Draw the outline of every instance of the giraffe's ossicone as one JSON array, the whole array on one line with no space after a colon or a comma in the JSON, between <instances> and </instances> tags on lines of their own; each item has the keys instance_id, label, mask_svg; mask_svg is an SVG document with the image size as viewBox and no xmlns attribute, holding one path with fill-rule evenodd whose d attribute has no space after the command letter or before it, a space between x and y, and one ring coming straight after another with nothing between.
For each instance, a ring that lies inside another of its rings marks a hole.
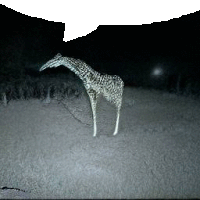
<instances>
[{"instance_id":1,"label":"giraffe's ossicone","mask_svg":"<svg viewBox=\"0 0 200 200\"><path fill-rule=\"evenodd\" d=\"M57 54L54 58L50 60L40 68L40 71L45 70L43 69L57 67L61 65L62 65L68 68L76 74L82 80L90 99L92 109L93 117L94 131L93 136L96 136L97 131L96 122L96 106L99 95L103 95L106 99L107 100L115 105L117 109L117 113L115 129L113 135L116 135L118 132L119 121L120 113L122 102L124 83L120 77L115 75L103 75L98 72L94 70L87 64L83 61L81 60L68 57L62 57L62 55L61 54Z\"/></svg>"}]
</instances>

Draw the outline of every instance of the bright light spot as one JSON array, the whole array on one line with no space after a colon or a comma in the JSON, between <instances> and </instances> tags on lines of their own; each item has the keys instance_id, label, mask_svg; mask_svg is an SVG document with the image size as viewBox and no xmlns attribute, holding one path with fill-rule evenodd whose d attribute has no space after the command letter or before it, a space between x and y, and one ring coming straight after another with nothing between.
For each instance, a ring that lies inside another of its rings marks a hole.
<instances>
[{"instance_id":1,"label":"bright light spot","mask_svg":"<svg viewBox=\"0 0 200 200\"><path fill-rule=\"evenodd\" d=\"M155 68L153 71L153 75L158 76L163 74L163 70L160 68Z\"/></svg>"},{"instance_id":2,"label":"bright light spot","mask_svg":"<svg viewBox=\"0 0 200 200\"><path fill-rule=\"evenodd\" d=\"M155 69L153 73L153 75L157 76L162 74L162 70L160 69Z\"/></svg>"}]
</instances>

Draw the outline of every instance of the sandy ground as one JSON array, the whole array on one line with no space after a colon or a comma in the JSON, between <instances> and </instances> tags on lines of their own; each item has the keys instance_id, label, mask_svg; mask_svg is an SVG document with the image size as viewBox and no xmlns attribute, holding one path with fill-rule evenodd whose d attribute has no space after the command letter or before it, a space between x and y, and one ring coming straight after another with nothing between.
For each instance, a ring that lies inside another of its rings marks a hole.
<instances>
[{"instance_id":1,"label":"sandy ground","mask_svg":"<svg viewBox=\"0 0 200 200\"><path fill-rule=\"evenodd\" d=\"M98 104L97 125L97 137L92 137L93 133L92 114L88 98L85 93L79 98L67 99L61 102L53 99L49 105L38 100L20 101L10 101L7 107L0 105L0 188L0 198L200 198L200 102L192 99L154 91L149 91L129 88L125 88L120 119L119 133L115 136L112 135L114 130L116 113L115 107L102 98Z\"/></svg>"}]
</instances>

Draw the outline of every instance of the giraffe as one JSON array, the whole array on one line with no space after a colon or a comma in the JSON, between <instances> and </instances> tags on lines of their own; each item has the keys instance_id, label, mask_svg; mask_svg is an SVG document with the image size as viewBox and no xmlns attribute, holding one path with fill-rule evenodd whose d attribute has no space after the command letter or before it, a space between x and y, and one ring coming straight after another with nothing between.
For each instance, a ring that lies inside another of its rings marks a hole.
<instances>
[{"instance_id":1,"label":"giraffe","mask_svg":"<svg viewBox=\"0 0 200 200\"><path fill-rule=\"evenodd\" d=\"M103 75L98 72L94 70L87 64L83 61L79 59L75 59L70 57L63 57L59 52L54 58L50 60L46 63L40 68L40 71L44 70L47 68L54 68L59 66L62 65L66 67L76 74L83 82L85 88L90 100L93 116L93 136L95 137L97 133L96 118L96 108L97 102L99 95L103 95L107 101L111 102L112 103L116 106L117 110L116 122L115 129L113 135L117 135L118 131L120 113L122 102L122 97L123 93L124 83L120 77L115 75Z\"/></svg>"}]
</instances>

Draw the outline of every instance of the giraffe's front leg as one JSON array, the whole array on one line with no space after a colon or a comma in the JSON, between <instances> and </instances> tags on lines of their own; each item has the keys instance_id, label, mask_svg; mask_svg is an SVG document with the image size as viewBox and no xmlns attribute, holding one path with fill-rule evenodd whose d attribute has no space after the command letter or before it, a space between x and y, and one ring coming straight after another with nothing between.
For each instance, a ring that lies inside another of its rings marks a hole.
<instances>
[{"instance_id":1,"label":"giraffe's front leg","mask_svg":"<svg viewBox=\"0 0 200 200\"><path fill-rule=\"evenodd\" d=\"M96 119L96 105L94 105L93 108L92 112L93 110L93 124L94 128L93 137L95 137L97 133Z\"/></svg>"},{"instance_id":2,"label":"giraffe's front leg","mask_svg":"<svg viewBox=\"0 0 200 200\"><path fill-rule=\"evenodd\" d=\"M93 137L95 137L97 132L96 119L96 107L98 95L94 90L88 90L87 92L89 96L92 109L93 117L93 124L94 128Z\"/></svg>"}]
</instances>

